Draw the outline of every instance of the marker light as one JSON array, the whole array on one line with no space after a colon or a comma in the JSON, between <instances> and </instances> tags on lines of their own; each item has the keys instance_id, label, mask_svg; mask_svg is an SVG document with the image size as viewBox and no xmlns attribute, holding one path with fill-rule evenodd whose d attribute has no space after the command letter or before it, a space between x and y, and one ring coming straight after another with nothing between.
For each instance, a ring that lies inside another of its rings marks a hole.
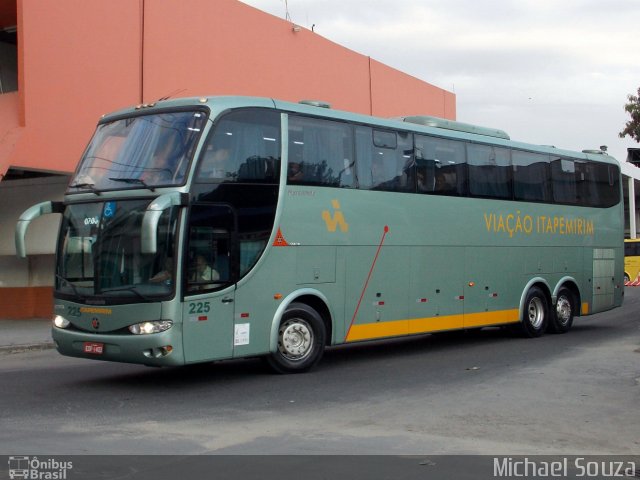
<instances>
[{"instance_id":1,"label":"marker light","mask_svg":"<svg viewBox=\"0 0 640 480\"><path fill-rule=\"evenodd\" d=\"M130 332L136 335L142 335L158 333L165 331L172 327L173 322L170 320L161 320L159 321L153 321L143 322L129 326L128 328Z\"/></svg>"},{"instance_id":2,"label":"marker light","mask_svg":"<svg viewBox=\"0 0 640 480\"><path fill-rule=\"evenodd\" d=\"M57 327L63 329L67 328L70 324L70 322L65 318L60 315L56 315L53 320L53 324Z\"/></svg>"}]
</instances>

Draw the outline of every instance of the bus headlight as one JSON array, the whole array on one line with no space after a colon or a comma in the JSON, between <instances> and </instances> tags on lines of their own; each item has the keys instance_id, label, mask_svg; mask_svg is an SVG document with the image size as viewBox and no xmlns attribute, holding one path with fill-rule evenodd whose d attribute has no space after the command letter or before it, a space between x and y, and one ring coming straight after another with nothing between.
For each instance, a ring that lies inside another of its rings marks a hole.
<instances>
[{"instance_id":1,"label":"bus headlight","mask_svg":"<svg viewBox=\"0 0 640 480\"><path fill-rule=\"evenodd\" d=\"M159 333L167 330L172 327L173 323L171 320L161 320L159 321L151 321L143 322L129 326L128 328L130 332L136 335L141 335Z\"/></svg>"},{"instance_id":2,"label":"bus headlight","mask_svg":"<svg viewBox=\"0 0 640 480\"><path fill-rule=\"evenodd\" d=\"M53 320L53 324L57 327L63 329L67 328L70 324L70 322L65 318L60 315L56 315Z\"/></svg>"}]
</instances>

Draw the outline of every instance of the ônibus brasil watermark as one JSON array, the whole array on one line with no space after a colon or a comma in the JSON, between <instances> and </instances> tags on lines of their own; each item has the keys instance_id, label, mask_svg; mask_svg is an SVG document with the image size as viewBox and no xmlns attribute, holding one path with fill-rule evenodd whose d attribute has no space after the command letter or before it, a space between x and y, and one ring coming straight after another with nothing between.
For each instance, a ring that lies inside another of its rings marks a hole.
<instances>
[{"instance_id":1,"label":"\u00f4nibus brasil watermark","mask_svg":"<svg viewBox=\"0 0 640 480\"><path fill-rule=\"evenodd\" d=\"M67 472L73 468L73 462L69 461L60 461L53 458L39 458L36 456L9 456L8 462L9 474L10 479L41 480L67 480Z\"/></svg>"}]
</instances>

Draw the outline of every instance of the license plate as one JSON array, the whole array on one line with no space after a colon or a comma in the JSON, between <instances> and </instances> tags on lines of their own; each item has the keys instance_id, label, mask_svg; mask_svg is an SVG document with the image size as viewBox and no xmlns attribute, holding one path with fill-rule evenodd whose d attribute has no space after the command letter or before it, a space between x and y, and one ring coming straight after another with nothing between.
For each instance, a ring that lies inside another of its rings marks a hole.
<instances>
[{"instance_id":1,"label":"license plate","mask_svg":"<svg viewBox=\"0 0 640 480\"><path fill-rule=\"evenodd\" d=\"M83 351L88 354L99 355L103 354L104 350L104 344L102 343L88 342L84 342L83 347Z\"/></svg>"}]
</instances>

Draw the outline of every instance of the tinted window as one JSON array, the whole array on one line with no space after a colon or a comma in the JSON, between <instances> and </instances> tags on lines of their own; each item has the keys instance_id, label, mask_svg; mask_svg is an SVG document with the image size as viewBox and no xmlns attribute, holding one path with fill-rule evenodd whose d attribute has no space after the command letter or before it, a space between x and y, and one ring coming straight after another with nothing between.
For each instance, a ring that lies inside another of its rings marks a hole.
<instances>
[{"instance_id":1,"label":"tinted window","mask_svg":"<svg viewBox=\"0 0 640 480\"><path fill-rule=\"evenodd\" d=\"M289 116L289 150L288 183L340 187L352 187L355 183L352 134L351 127L343 123L296 116Z\"/></svg>"},{"instance_id":2,"label":"tinted window","mask_svg":"<svg viewBox=\"0 0 640 480\"><path fill-rule=\"evenodd\" d=\"M445 195L466 195L467 188L466 183L466 168L465 147L464 142L421 136L416 136L415 144L416 148L416 171L418 192Z\"/></svg>"},{"instance_id":3,"label":"tinted window","mask_svg":"<svg viewBox=\"0 0 640 480\"><path fill-rule=\"evenodd\" d=\"M356 128L356 152L359 184L360 188L390 191L398 191L413 192L415 189L412 135L405 132L397 132L374 130L368 127L361 126Z\"/></svg>"},{"instance_id":4,"label":"tinted window","mask_svg":"<svg viewBox=\"0 0 640 480\"><path fill-rule=\"evenodd\" d=\"M514 150L512 153L514 194L516 200L538 202L552 202L550 174L550 169L549 156L546 155Z\"/></svg>"},{"instance_id":5,"label":"tinted window","mask_svg":"<svg viewBox=\"0 0 640 480\"><path fill-rule=\"evenodd\" d=\"M397 136L395 132L377 130L373 130L373 142L375 147L393 149L397 148Z\"/></svg>"},{"instance_id":6,"label":"tinted window","mask_svg":"<svg viewBox=\"0 0 640 480\"><path fill-rule=\"evenodd\" d=\"M576 162L578 177L577 188L578 194L582 200L582 204L594 207L609 207L619 203L620 199L619 170L616 166L606 164L587 162Z\"/></svg>"},{"instance_id":7,"label":"tinted window","mask_svg":"<svg viewBox=\"0 0 640 480\"><path fill-rule=\"evenodd\" d=\"M551 169L553 196L555 202L569 204L580 204L582 200L578 195L577 182L579 175L576 171L576 164L573 160L558 158L551 161Z\"/></svg>"},{"instance_id":8,"label":"tinted window","mask_svg":"<svg viewBox=\"0 0 640 480\"><path fill-rule=\"evenodd\" d=\"M225 206L199 205L194 205L190 211L188 247L186 262L187 270L186 279L188 292L193 292L220 288L229 283L233 275L232 262L232 245L231 240L235 230L235 218L230 208Z\"/></svg>"},{"instance_id":9,"label":"tinted window","mask_svg":"<svg viewBox=\"0 0 640 480\"><path fill-rule=\"evenodd\" d=\"M493 198L512 199L510 150L508 149L485 145L469 144L467 147L469 171L469 186L470 194L474 196Z\"/></svg>"},{"instance_id":10,"label":"tinted window","mask_svg":"<svg viewBox=\"0 0 640 480\"><path fill-rule=\"evenodd\" d=\"M625 242L624 245L625 256L636 256L640 255L640 242Z\"/></svg>"},{"instance_id":11,"label":"tinted window","mask_svg":"<svg viewBox=\"0 0 640 480\"><path fill-rule=\"evenodd\" d=\"M197 181L256 183L277 183L279 178L280 158L280 114L276 112L256 109L234 111L221 118L208 138L201 154L197 177Z\"/></svg>"}]
</instances>

